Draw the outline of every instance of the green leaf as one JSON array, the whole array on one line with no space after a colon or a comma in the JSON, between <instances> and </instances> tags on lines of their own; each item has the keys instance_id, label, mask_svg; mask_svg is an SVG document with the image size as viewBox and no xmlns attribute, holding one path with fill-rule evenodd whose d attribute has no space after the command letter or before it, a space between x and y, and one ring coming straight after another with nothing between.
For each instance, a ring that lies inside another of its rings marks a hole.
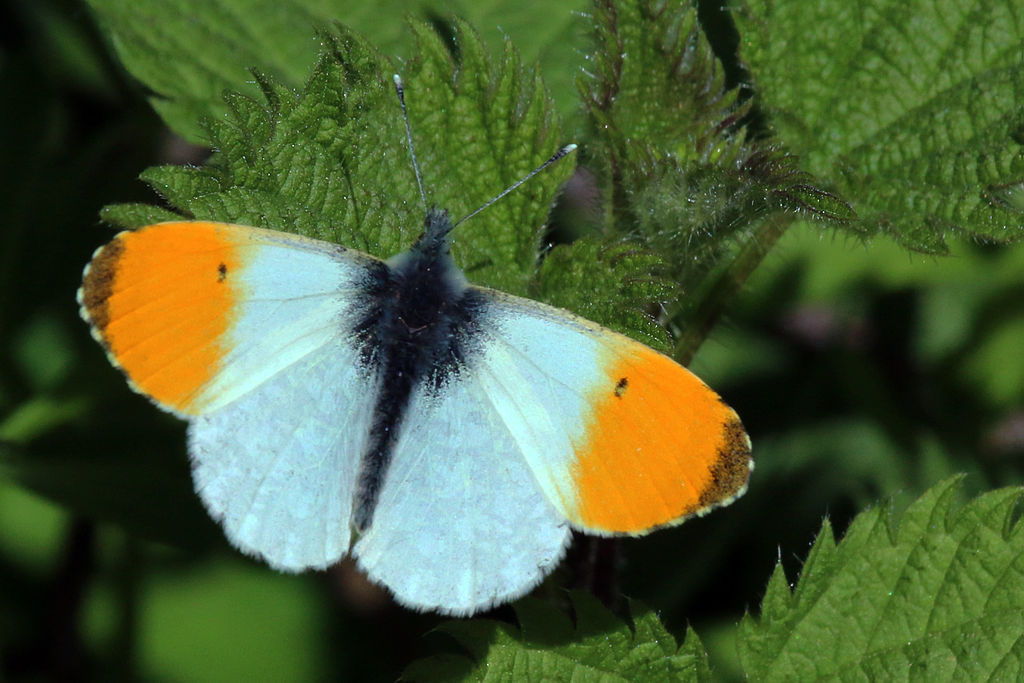
<instances>
[{"instance_id":1,"label":"green leaf","mask_svg":"<svg viewBox=\"0 0 1024 683\"><path fill-rule=\"evenodd\" d=\"M100 216L103 221L128 229L134 229L161 222L179 220L183 218L178 214L159 207L140 203L125 203L105 206L101 209Z\"/></svg>"},{"instance_id":2,"label":"green leaf","mask_svg":"<svg viewBox=\"0 0 1024 683\"><path fill-rule=\"evenodd\" d=\"M778 566L765 595L760 618L745 617L741 625L740 656L747 675L758 680L798 680L856 676L874 680L905 676L909 670L928 680L1012 680L1022 676L1024 647L1024 529L1016 509L1022 491L1017 487L989 492L955 510L959 477L939 483L908 508L898 523L890 509L876 508L859 514L838 546L832 542L830 526L826 521L792 592Z\"/></svg>"},{"instance_id":3,"label":"green leaf","mask_svg":"<svg viewBox=\"0 0 1024 683\"><path fill-rule=\"evenodd\" d=\"M631 605L631 625L621 621L587 593L571 593L575 623L554 607L529 598L515 604L519 627L496 621L483 619L445 622L437 630L452 637L469 653L469 657L456 655L434 656L412 663L403 674L403 679L421 681L476 680L540 680L651 681L710 680L710 672L703 647L695 633L688 629L684 645L680 647L652 612L637 604Z\"/></svg>"},{"instance_id":4,"label":"green leaf","mask_svg":"<svg viewBox=\"0 0 1024 683\"><path fill-rule=\"evenodd\" d=\"M721 67L697 21L697 13L689 3L668 3L646 0L596 1L593 70L579 84L589 117L591 138L582 163L595 171L605 199L604 234L629 237L664 260L667 275L678 284L675 298L665 304L674 327L692 331L674 355L685 362L708 333L711 321L785 228L763 221L779 211L834 221L849 221L856 215L842 199L813 185L812 179L777 142L751 141L741 123L749 111L749 103L739 103L739 89L727 89Z\"/></svg>"},{"instance_id":5,"label":"green leaf","mask_svg":"<svg viewBox=\"0 0 1024 683\"><path fill-rule=\"evenodd\" d=\"M584 237L568 245L558 245L547 254L540 270L537 287L532 293L550 304L575 311L586 318L609 327L661 350L668 349L668 334L656 319L657 310L644 310L655 302L667 300L674 291L674 284L659 272L665 272L665 265L658 256L629 241L603 242L591 237Z\"/></svg>"},{"instance_id":6,"label":"green leaf","mask_svg":"<svg viewBox=\"0 0 1024 683\"><path fill-rule=\"evenodd\" d=\"M800 155L807 169L853 202L861 221L850 226L888 234L913 250L946 253L948 239L960 233L992 241L1020 240L1023 235L1024 212L1018 199L1024 186L1024 60L1024 15L1017 0L910 2L883 0L853 3L836 0L814 2L752 0L737 17L742 40L742 54L752 74L760 102L781 139Z\"/></svg>"},{"instance_id":7,"label":"green leaf","mask_svg":"<svg viewBox=\"0 0 1024 683\"><path fill-rule=\"evenodd\" d=\"M451 22L454 34L458 15L483 28L485 37L494 47L508 37L514 38L530 63L537 61L550 67L563 111L569 112L576 104L571 98L574 69L566 65L579 62L585 41L575 16L585 5L579 0L564 0L559 4L530 5L504 0L464 3L438 0L427 5L409 0L368 3L349 0L88 0L124 66L152 92L151 103L173 130L193 142L205 142L204 130L197 124L202 117L218 117L228 112L220 96L229 89L256 98L260 89L248 72L254 67L294 90L305 82L321 46L317 33L339 21L366 36L389 55L406 56L414 51L404 24L410 15L436 23Z\"/></svg>"},{"instance_id":8,"label":"green leaf","mask_svg":"<svg viewBox=\"0 0 1024 683\"><path fill-rule=\"evenodd\" d=\"M320 35L325 48L303 90L295 93L264 74L256 74L262 92L258 99L239 94L227 95L228 115L205 121L207 139L217 152L202 168L166 166L148 169L141 177L183 216L268 227L341 243L384 258L406 249L420 232L423 214L402 131L401 114L391 81L391 65L366 41L343 28ZM508 45L500 65L493 67L481 42L467 24L456 23L461 60L458 71L441 37L425 24L412 25L420 55L403 69L410 117L428 198L451 210L455 217L467 214L539 164L560 146L557 124L538 75L521 67L514 51ZM522 189L459 228L452 249L473 281L522 294L536 273L540 233L557 186L573 169L565 162L538 176ZM130 227L147 214L136 208L109 210L103 216Z\"/></svg>"},{"instance_id":9,"label":"green leaf","mask_svg":"<svg viewBox=\"0 0 1024 683\"><path fill-rule=\"evenodd\" d=\"M58 399L46 396L39 396L28 400L0 416L0 442L12 447L16 444L26 443L45 434L59 426L83 416L90 406L89 400L80 397L73 399Z\"/></svg>"},{"instance_id":10,"label":"green leaf","mask_svg":"<svg viewBox=\"0 0 1024 683\"><path fill-rule=\"evenodd\" d=\"M238 89L242 86L251 97L259 93L247 71L250 67L259 67L291 86L297 88L304 80L318 50L314 27L330 25L332 14L316 7L317 3L233 2L226 0L179 0L172 2L121 0L89 0L90 5L111 40L120 60L130 72L153 92L150 102L172 129L191 141L198 142L204 138L198 121L204 116L216 116L224 112L221 92Z\"/></svg>"}]
</instances>

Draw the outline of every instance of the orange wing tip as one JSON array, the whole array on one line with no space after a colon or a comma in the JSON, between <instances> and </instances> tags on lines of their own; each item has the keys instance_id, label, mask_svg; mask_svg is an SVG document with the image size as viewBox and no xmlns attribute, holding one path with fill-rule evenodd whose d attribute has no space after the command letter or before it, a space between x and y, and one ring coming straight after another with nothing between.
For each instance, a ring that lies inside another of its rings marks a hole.
<instances>
[{"instance_id":1,"label":"orange wing tip","mask_svg":"<svg viewBox=\"0 0 1024 683\"><path fill-rule=\"evenodd\" d=\"M112 241L96 249L83 271L82 284L78 289L76 296L81 317L91 326L93 336L107 348L101 333L109 322L109 313L106 305L112 291L118 261L123 251L123 236L127 231L117 234Z\"/></svg>"},{"instance_id":2,"label":"orange wing tip","mask_svg":"<svg viewBox=\"0 0 1024 683\"><path fill-rule=\"evenodd\" d=\"M677 524L695 515L701 516L715 509L729 505L743 495L747 489L749 477L754 468L754 463L751 456L752 444L739 419L734 413L734 418L724 424L722 435L722 445L718 452L717 462L711 467L710 485L702 492L699 501L700 508L672 523Z\"/></svg>"},{"instance_id":3,"label":"orange wing tip","mask_svg":"<svg viewBox=\"0 0 1024 683\"><path fill-rule=\"evenodd\" d=\"M223 354L222 338L231 321L236 294L231 287L221 285L224 268L233 272L239 261L234 242L220 232L218 224L174 222L154 225L118 234L112 241L96 250L83 272L83 282L77 294L81 317L90 324L92 334L106 351L109 362L124 373L132 390L147 396L160 407L181 417L199 412L196 402ZM166 318L158 317L162 311L144 310L150 302L161 300ZM215 285L207 279L197 279L197 273L207 273L210 267L217 276Z\"/></svg>"},{"instance_id":4,"label":"orange wing tip","mask_svg":"<svg viewBox=\"0 0 1024 683\"><path fill-rule=\"evenodd\" d=\"M603 382L596 383L593 393L593 409L585 437L578 443L573 475L578 497L573 523L588 533L642 535L659 528L675 525L733 501L744 493L752 466L750 442L736 413L697 377L665 356L644 347L628 349L609 364Z\"/></svg>"},{"instance_id":5,"label":"orange wing tip","mask_svg":"<svg viewBox=\"0 0 1024 683\"><path fill-rule=\"evenodd\" d=\"M663 522L642 528L623 531L610 531L586 527L586 533L601 536L619 536L642 537L658 530L678 526L692 519L702 517L715 510L731 505L747 492L749 478L754 469L755 464L751 456L752 444L737 415L733 420L725 424L723 430L723 447L719 450L716 462L710 469L710 483L701 491L696 505L684 511L679 515Z\"/></svg>"},{"instance_id":6,"label":"orange wing tip","mask_svg":"<svg viewBox=\"0 0 1024 683\"><path fill-rule=\"evenodd\" d=\"M134 392L145 397L158 408L181 417L189 416L154 399L133 380L111 349L104 332L110 318L105 304L109 298L116 269L115 265L121 253L123 236L133 231L121 231L110 242L95 249L90 260L83 269L82 284L76 291L76 300L79 306L80 317L89 325L91 335L103 349L108 360L113 367L124 374L127 385Z\"/></svg>"}]
</instances>

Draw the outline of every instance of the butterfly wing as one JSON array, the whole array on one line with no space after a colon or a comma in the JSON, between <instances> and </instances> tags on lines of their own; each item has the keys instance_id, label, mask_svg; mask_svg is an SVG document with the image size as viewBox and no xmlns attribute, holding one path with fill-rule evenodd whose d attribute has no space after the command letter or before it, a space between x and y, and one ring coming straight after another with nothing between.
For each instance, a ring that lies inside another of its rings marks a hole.
<instances>
[{"instance_id":1,"label":"butterfly wing","mask_svg":"<svg viewBox=\"0 0 1024 683\"><path fill-rule=\"evenodd\" d=\"M750 468L749 443L734 412L689 371L643 345L558 309L488 290L477 290L486 300L464 367L437 386L425 381L411 399L369 530L357 543L353 552L368 575L392 589L400 602L413 607L467 615L526 593L553 569L562 556L571 525L595 534L642 533L725 504L743 492Z\"/></svg>"},{"instance_id":2,"label":"butterfly wing","mask_svg":"<svg viewBox=\"0 0 1024 683\"><path fill-rule=\"evenodd\" d=\"M743 493L752 467L750 442L736 414L704 383L672 359L633 340L550 306L494 292L487 328L494 336L481 363L480 380L547 496L575 527L594 533L643 533L659 526L674 524L731 502Z\"/></svg>"},{"instance_id":3,"label":"butterfly wing","mask_svg":"<svg viewBox=\"0 0 1024 683\"><path fill-rule=\"evenodd\" d=\"M519 449L547 497L576 528L595 534L642 534L660 526L671 525L729 503L744 492L751 467L750 442L736 413L696 376L666 356L620 334L553 307L496 292L488 292L493 301L486 326L492 336L478 374L494 407L514 436Z\"/></svg>"},{"instance_id":4,"label":"butterfly wing","mask_svg":"<svg viewBox=\"0 0 1024 683\"><path fill-rule=\"evenodd\" d=\"M85 273L79 295L83 314L115 365L123 369L133 387L161 406L189 420L189 446L196 488L212 515L221 521L230 540L245 551L263 556L273 567L288 570L328 566L346 553L350 538L349 524L358 455L363 452L378 379L361 357L348 331L359 311L359 294L383 262L327 243L250 227L204 222L162 223L120 235L95 254Z\"/></svg>"},{"instance_id":5,"label":"butterfly wing","mask_svg":"<svg viewBox=\"0 0 1024 683\"><path fill-rule=\"evenodd\" d=\"M546 500L507 427L491 405L489 397L472 370L449 376L441 388L426 382L413 391L369 529L357 542L352 553L370 578L390 588L398 601L410 607L464 616L522 595L542 580L559 563L569 539L570 528L563 516Z\"/></svg>"},{"instance_id":6,"label":"butterfly wing","mask_svg":"<svg viewBox=\"0 0 1024 683\"><path fill-rule=\"evenodd\" d=\"M242 551L261 557L274 568L289 571L326 568L347 554L351 538L350 522L360 454L364 453L373 409L374 380L363 375L351 345L334 341L310 353L229 404L194 418L189 426L188 439L195 487L211 515L221 523L230 541Z\"/></svg>"}]
</instances>

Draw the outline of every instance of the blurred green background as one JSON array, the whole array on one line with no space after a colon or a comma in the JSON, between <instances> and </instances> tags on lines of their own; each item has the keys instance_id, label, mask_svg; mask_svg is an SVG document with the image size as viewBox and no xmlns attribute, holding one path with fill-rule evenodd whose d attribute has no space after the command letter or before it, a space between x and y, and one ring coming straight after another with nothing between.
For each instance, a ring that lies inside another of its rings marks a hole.
<instances>
[{"instance_id":1,"label":"blurred green background","mask_svg":"<svg viewBox=\"0 0 1024 683\"><path fill-rule=\"evenodd\" d=\"M326 678L394 679L412 659L447 647L442 637L426 635L439 618L400 610L347 565L321 575L283 576L233 553L191 494L182 425L130 392L78 317L74 294L89 254L112 235L96 216L104 203L155 200L135 176L151 164L201 162L205 153L170 136L147 105L144 92L120 69L83 4L56 0L0 4L0 385L0 677L15 679L140 677L150 680L314 680ZM756 610L771 569L779 558L793 579L824 515L841 531L858 510L894 494L908 500L952 472L967 472L965 495L1020 481L1024 465L1024 249L958 243L948 258L913 255L882 238L867 244L814 224L800 224L787 233L691 365L739 411L753 439L757 466L748 494L729 509L645 539L622 541L621 591L654 606L673 633L693 624L723 671L730 671L730 630L745 610ZM555 585L572 581L564 568L544 591L560 599ZM100 485L108 496L83 495Z\"/></svg>"}]
</instances>

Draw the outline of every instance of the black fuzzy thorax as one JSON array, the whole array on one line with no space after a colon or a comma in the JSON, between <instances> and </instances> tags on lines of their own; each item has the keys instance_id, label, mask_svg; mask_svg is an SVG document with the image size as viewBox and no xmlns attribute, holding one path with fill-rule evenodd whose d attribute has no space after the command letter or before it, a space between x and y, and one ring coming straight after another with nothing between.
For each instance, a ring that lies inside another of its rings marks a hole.
<instances>
[{"instance_id":1,"label":"black fuzzy thorax","mask_svg":"<svg viewBox=\"0 0 1024 683\"><path fill-rule=\"evenodd\" d=\"M479 294L467 287L464 277L451 258L448 240L452 225L447 212L432 210L427 213L423 234L409 250L380 265L370 274L361 308L363 313L354 330L359 349L361 365L380 380L367 451L363 456L357 482L353 514L353 528L359 533L369 528L398 434L414 390L424 384L429 394L438 395L448 381L462 369L472 348L482 303Z\"/></svg>"}]
</instances>

